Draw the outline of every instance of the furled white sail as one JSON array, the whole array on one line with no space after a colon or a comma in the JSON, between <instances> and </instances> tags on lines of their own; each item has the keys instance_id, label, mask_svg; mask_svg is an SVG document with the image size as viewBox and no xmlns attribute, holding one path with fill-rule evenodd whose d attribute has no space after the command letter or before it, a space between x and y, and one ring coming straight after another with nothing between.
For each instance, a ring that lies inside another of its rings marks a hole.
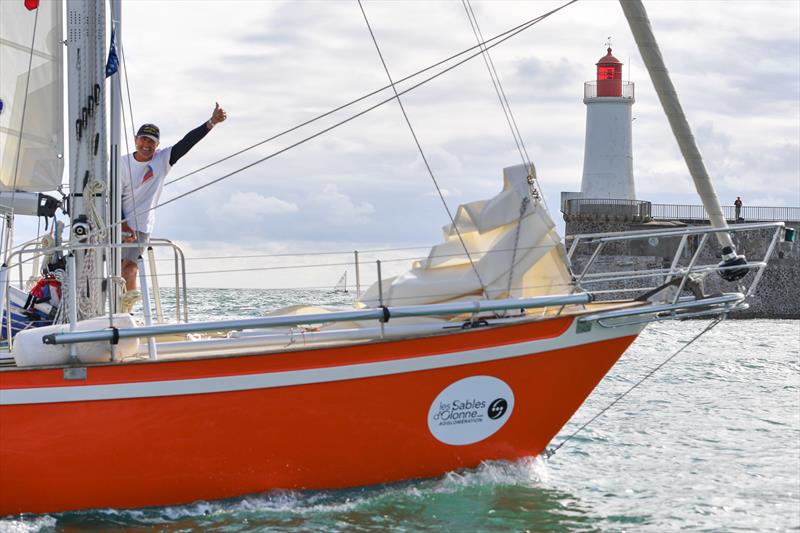
<instances>
[{"instance_id":1,"label":"furled white sail","mask_svg":"<svg viewBox=\"0 0 800 533\"><path fill-rule=\"evenodd\" d=\"M568 293L571 285L571 276L563 246L548 211L535 199L531 199L520 219L520 214L524 199L529 197L528 173L524 164L504 169L504 188L495 198L459 206L455 218L455 223L469 251L474 267L465 253L457 233L450 224L444 227L444 242L433 247L425 260L415 262L407 273L382 281L383 305L414 305L447 302L484 297L484 291L489 298L524 297ZM360 300L360 304L372 307L378 305L379 292L377 282L367 290Z\"/></svg>"},{"instance_id":2,"label":"furled white sail","mask_svg":"<svg viewBox=\"0 0 800 533\"><path fill-rule=\"evenodd\" d=\"M40 0L37 8L28 11L23 0L1 0L0 5L0 139L0 191L18 190L32 192L52 191L61 183L63 170L63 145L62 2L58 0Z\"/></svg>"}]
</instances>

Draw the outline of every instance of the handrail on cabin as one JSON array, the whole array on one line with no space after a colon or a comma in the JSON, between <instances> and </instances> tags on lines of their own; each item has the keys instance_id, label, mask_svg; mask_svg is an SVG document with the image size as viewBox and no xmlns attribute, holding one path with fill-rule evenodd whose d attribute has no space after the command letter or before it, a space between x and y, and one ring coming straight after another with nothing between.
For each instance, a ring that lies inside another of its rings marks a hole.
<instances>
[{"instance_id":1,"label":"handrail on cabin","mask_svg":"<svg viewBox=\"0 0 800 533\"><path fill-rule=\"evenodd\" d=\"M119 339L225 330L237 330L251 328L280 327L362 320L378 320L385 323L392 318L463 314L467 313L476 314L482 312L500 311L586 304L593 300L589 292L569 295L544 296L518 299L514 298L498 300L479 300L467 302L410 306L384 307L340 312L230 320L224 321L211 321L186 324L159 325L135 328L109 328L93 331L56 333L43 336L43 343L48 345L103 341L117 342Z\"/></svg>"}]
</instances>

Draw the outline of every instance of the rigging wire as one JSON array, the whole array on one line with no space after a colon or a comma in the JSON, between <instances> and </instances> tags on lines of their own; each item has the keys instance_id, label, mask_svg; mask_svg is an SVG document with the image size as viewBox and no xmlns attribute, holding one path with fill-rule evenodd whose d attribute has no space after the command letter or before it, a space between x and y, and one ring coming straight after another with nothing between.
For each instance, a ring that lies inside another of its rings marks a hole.
<instances>
[{"instance_id":1,"label":"rigging wire","mask_svg":"<svg viewBox=\"0 0 800 533\"><path fill-rule=\"evenodd\" d=\"M394 99L389 98L356 114L305 138L281 150L277 151L246 166L233 171L214 180L155 206L150 209L156 209L161 207L261 163L359 117ZM390 86L379 89L264 140L166 183L168 185L194 174L307 125L381 92ZM571 0L558 7L501 33L482 43L487 51L520 33L579 0ZM458 62L404 90L398 93L402 95L415 89L435 79L467 62L483 52L478 52L467 57ZM467 49L401 79L398 83L411 79L422 73L442 65L480 46L476 45ZM134 128L133 121L132 102L129 85L126 81L131 119L131 127ZM123 67L127 80L127 71L124 48L120 40L118 44L121 50ZM125 141L126 152L130 153L127 135ZM127 130L124 111L123 114L123 131ZM108 229L123 222L119 221L112 225ZM18 247L10 247L9 253L13 250ZM123 96L120 89L121 101Z\"/></svg>"},{"instance_id":2,"label":"rigging wire","mask_svg":"<svg viewBox=\"0 0 800 533\"><path fill-rule=\"evenodd\" d=\"M212 270L192 271L187 271L186 275L259 271L315 268L337 266L356 266L355 261L333 263L281 265ZM218 260L223 259L232 260L263 258L298 257L340 255L352 255L354 251L332 251L330 252L308 252L246 255L238 256L221 256L187 257L186 261ZM359 250L359 254L372 254L382 252L417 250L428 250L431 246L426 246L391 248L386 248ZM410 256L380 259L382 263L393 263L411 261L424 261L425 255ZM474 251L472 252L477 255L509 252L515 249L508 248L504 249L497 249ZM10 265L8 269L34 262L35 256L19 261ZM549 246L535 245L516 249L530 251L538 249L549 248ZM528 285L512 287L516 289L542 288L550 285ZM438 258L461 257L463 253L440 254ZM159 258L155 261L173 263L175 258ZM625 292L625 289L615 289L611 291L592 291L597 294L605 292ZM174 272L154 274L158 276L174 276ZM366 266L372 262L368 260L357 263ZM431 296L445 296L446 294L431 294ZM91 279L103 279L107 281L107 278L95 277ZM640 288L628 290L640 292Z\"/></svg>"},{"instance_id":3,"label":"rigging wire","mask_svg":"<svg viewBox=\"0 0 800 533\"><path fill-rule=\"evenodd\" d=\"M132 99L130 89L127 67L127 63L125 55L125 48L121 38L117 38L117 46L119 49L121 54L122 64L124 74L125 84L128 100L129 113L132 127L131 134L135 137L136 129L132 106ZM120 93L120 101L122 101L122 96Z\"/></svg>"},{"instance_id":4,"label":"rigging wire","mask_svg":"<svg viewBox=\"0 0 800 533\"><path fill-rule=\"evenodd\" d=\"M708 326L666 359L646 374L637 382L619 396L607 406L562 441L555 447L546 449L544 453L547 459L551 457L566 443L587 427L636 388L653 375L694 342L725 319L725 315L711 321Z\"/></svg>"},{"instance_id":5,"label":"rigging wire","mask_svg":"<svg viewBox=\"0 0 800 533\"><path fill-rule=\"evenodd\" d=\"M539 179L536 174L536 167L528 154L528 150L526 146L518 125L502 83L500 81L500 76L497 72L491 55L487 48L484 60L489 71L489 75L492 79L492 84L496 79L495 91L502 107L512 135L517 146L517 150L521 150L522 163L528 167L528 183L534 187L533 194L534 198L540 199L544 205L545 209L550 210L547 206L547 201L542 193L540 196L537 191L543 190L539 184ZM473 31L478 42L483 41L483 33L478 23L478 18L472 9L472 5L469 0L461 0L468 12L466 17L470 18L470 25L475 21Z\"/></svg>"},{"instance_id":6,"label":"rigging wire","mask_svg":"<svg viewBox=\"0 0 800 533\"><path fill-rule=\"evenodd\" d=\"M138 221L139 213L137 206L135 188L133 182L133 176L131 158L132 158L128 135L124 133L123 137L125 145L126 157L119 155L119 161L126 160L128 171L128 182L131 192L131 201L133 205L133 218ZM132 135L135 137L135 126L133 117L132 102L128 85L126 60L122 43L122 39L118 38L117 42L122 51L122 63L125 74L125 78L128 98L128 104L130 112L131 126ZM124 102L124 97L122 93L122 85L120 82L119 91L121 116L123 124L123 133L127 131L127 123ZM110 234L112 228L122 224L127 218L110 224L108 228ZM125 248L120 248L121 255ZM119 169L122 165L118 165L118 177L119 175ZM119 186L123 185L120 179Z\"/></svg>"},{"instance_id":7,"label":"rigging wire","mask_svg":"<svg viewBox=\"0 0 800 533\"><path fill-rule=\"evenodd\" d=\"M264 258L299 257L342 255L352 255L354 251L332 251L328 252L296 252L265 254L252 254L236 256L231 255L219 256L208 256L186 257L186 261L222 260L220 259L233 260ZM360 255L373 254L384 252L406 251L413 250L430 250L430 245L423 246L357 250ZM421 254L419 255L380 259L384 263L406 261L418 261L423 260L427 257ZM511 252L515 248L504 248L502 249L495 249L472 251L477 255ZM515 249L529 251L549 248L549 245L533 245ZM13 268L33 262L34 258L30 257L11 264L8 268ZM439 258L461 257L463 253L438 254ZM320 265L307 265L293 265L293 268L301 268L323 266L330 266L330 264ZM155 261L173 263L175 258L159 258ZM363 260L358 264L369 264L370 260ZM346 264L356 265L354 260ZM36 242L32 240L24 244ZM585 280L587 284L593 280ZM261 267L267 269L272 267ZM638 291L640 289L630 289ZM614 289L620 291L623 289Z\"/></svg>"},{"instance_id":8,"label":"rigging wire","mask_svg":"<svg viewBox=\"0 0 800 533\"><path fill-rule=\"evenodd\" d=\"M364 250L355 250L320 252L293 252L266 254L259 254L236 256L227 255L223 256L187 257L186 261L195 260L230 259L245 259L258 258L281 257L316 256L329 255L351 255L356 251L360 254L365 253L372 253L394 251L419 250L430 249L430 245L425 245L421 246L392 248L368 249ZM174 261L170 258L158 259L158 261Z\"/></svg>"},{"instance_id":9,"label":"rigging wire","mask_svg":"<svg viewBox=\"0 0 800 533\"><path fill-rule=\"evenodd\" d=\"M202 273L225 272L253 270L292 269L315 268L331 266L355 265L355 261L349 261L345 262L312 264L303 264L272 266L250 267L237 270L212 270L202 271ZM386 259L381 259L381 263L403 262L410 261L419 261L425 259L419 255ZM512 249L506 250L494 250L474 253L479 255L481 254L498 253L512 251ZM219 257L215 259L234 259L248 258L248 256L243 256L237 257ZM464 254L445 254L439 257L460 257ZM165 258L157 260L163 262L174 262L174 259ZM187 261L192 260L204 260L212 258L186 258ZM538 247L534 246L529 249L548 248L547 246L542 246ZM364 265L369 265L371 261L358 262ZM187 271L187 274L193 274L198 272ZM253 258L258 256L249 256ZM634 289L638 291L641 289Z\"/></svg>"},{"instance_id":10,"label":"rigging wire","mask_svg":"<svg viewBox=\"0 0 800 533\"><path fill-rule=\"evenodd\" d=\"M269 258L274 257L290 257L313 256L336 255L353 255L354 250L347 250L345 251L313 252L294 252L263 254L252 254L237 256L230 255L218 256L186 257L185 261L202 260L235 259ZM422 246L356 250L360 255L373 253L415 250L431 250L431 245L424 245ZM473 252L477 254L502 253L513 251L513 247L503 249L495 249L476 251ZM527 250L549 248L549 245L534 245L516 249ZM450 253L446 254L440 254L436 257L458 257L462 255L461 253ZM157 261L172 262L173 258L159 258ZM405 258L411 260L425 258L421 255ZM387 259L381 261L395 261L399 259Z\"/></svg>"},{"instance_id":11,"label":"rigging wire","mask_svg":"<svg viewBox=\"0 0 800 533\"><path fill-rule=\"evenodd\" d=\"M391 85L386 85L380 88L308 120L240 150L181 176L175 178L165 183L167 185L177 182L225 161L315 122L382 92L391 87ZM514 36L578 0L572 0L549 12L545 13L507 30L487 40L477 44L398 80L396 84L402 83L418 76L423 73L445 64L477 48L483 47L488 49L507 39L503 39L487 47L487 44L499 39ZM474 54L467 59L471 59L478 54ZM455 66L462 64L458 62Z\"/></svg>"},{"instance_id":12,"label":"rigging wire","mask_svg":"<svg viewBox=\"0 0 800 533\"><path fill-rule=\"evenodd\" d=\"M462 0L462 4L466 12L473 33L483 52L482 56L505 117L509 127L515 144L523 163L530 168L531 161L512 113L511 108L490 54L488 50L484 50L483 44L483 36L478 24L477 18L473 10L469 0Z\"/></svg>"},{"instance_id":13,"label":"rigging wire","mask_svg":"<svg viewBox=\"0 0 800 533\"><path fill-rule=\"evenodd\" d=\"M515 119L509 102L489 50L484 50L482 56L509 128L523 164L526 168L529 180L535 180L535 169L532 163ZM508 296L511 296L514 269L517 252L516 248L522 227L523 219L530 202L530 198L527 194L522 200L515 235L515 245L510 262L508 285ZM476 39L479 44L483 41L483 36L476 16L469 0L462 0L471 28Z\"/></svg>"},{"instance_id":14,"label":"rigging wire","mask_svg":"<svg viewBox=\"0 0 800 533\"><path fill-rule=\"evenodd\" d=\"M227 273L271 271L278 271L297 267L292 266L288 267L258 267L235 269L201 271L187 272L187 276ZM569 284L527 284L525 285L515 285L511 288L515 290L529 290L542 289L556 287L569 287ZM277 287L264 288L263 290L306 289L324 289L332 287L330 284L325 286ZM174 278L174 272L161 272L159 273L145 273L146 278ZM301 268L324 267L331 267L352 266L354 263L332 263L323 265L307 265ZM430 292L426 295L433 298L452 296L452 293L444 292ZM417 296L400 296L394 295L392 299L399 302L405 300L416 300ZM377 278L375 281L364 282L363 285L373 284L377 282ZM89 279L96 280L101 280L105 278L96 276ZM491 289L499 293L504 291L497 289Z\"/></svg>"},{"instance_id":15,"label":"rigging wire","mask_svg":"<svg viewBox=\"0 0 800 533\"><path fill-rule=\"evenodd\" d=\"M398 104L421 157L447 214L451 223L451 227L455 231L480 286L485 298L489 298L486 287L470 254L467 246L446 201L427 159L406 111L379 46L366 14L361 0L357 0L358 4L383 67L391 86Z\"/></svg>"},{"instance_id":16,"label":"rigging wire","mask_svg":"<svg viewBox=\"0 0 800 533\"><path fill-rule=\"evenodd\" d=\"M390 97L357 113L285 147L241 167L165 201L149 209L150 210L158 209L219 182L264 162L307 142L351 121L395 99L395 97ZM571 0L561 6L537 18L489 46L487 48L496 46L527 29L578 0ZM439 77L472 59L482 52L478 52L456 63L410 87L397 93L399 95L405 94Z\"/></svg>"},{"instance_id":17,"label":"rigging wire","mask_svg":"<svg viewBox=\"0 0 800 533\"><path fill-rule=\"evenodd\" d=\"M122 73L124 77L130 119L131 135L136 136L135 124L124 43L122 34L120 31L116 38L116 46L120 53L122 72L118 69L116 73L118 77L119 109L122 122L122 134L126 155L130 153L124 97L122 91ZM116 181L113 188L109 187L107 229L108 244L122 244L121 222L114 220L118 211L122 216L122 205L116 206L117 201L121 204L123 196L117 191L122 185L120 178L123 156L119 152L119 144L115 153L116 161L112 164L116 171ZM114 323L113 314L120 304L122 295L127 291L127 286L118 286L112 290L112 284L116 283L119 279L112 279L114 274L122 276L122 256L125 248L117 248L115 254L107 256L107 262L113 260L114 264L107 267L107 277L105 281L107 289L109 327L113 327ZM112 13L112 22L116 29L121 29L121 21L113 19L114 0L109 0L109 9ZM132 171L130 159L126 159L128 170L129 180L132 180ZM135 205L135 192L131 183L131 195ZM115 210L111 211L111 206L115 205ZM112 356L116 355L112 346ZM122 13L116 13L119 18Z\"/></svg>"},{"instance_id":18,"label":"rigging wire","mask_svg":"<svg viewBox=\"0 0 800 533\"><path fill-rule=\"evenodd\" d=\"M244 171L318 137L363 115L395 99L390 97L332 125L305 137L296 142L208 182L158 204L139 214L143 214L151 210L158 209ZM499 45L579 0L570 0L560 6L534 18L492 38L493 42L487 45L488 41L484 42L484 49L490 49ZM266 140L194 171L169 182L172 183L216 164L280 136L333 113L367 97L382 91L381 89L363 97L317 117ZM400 95L406 94L460 66L483 52L479 51L453 64L398 93ZM436 64L421 70L403 79L406 80L462 55L467 51L474 50L478 45L470 48ZM126 151L130 151L127 137L125 137ZM124 222L124 220L111 225L107 229ZM125 123L123 129L128 129ZM123 113L123 123L125 114Z\"/></svg>"},{"instance_id":19,"label":"rigging wire","mask_svg":"<svg viewBox=\"0 0 800 533\"><path fill-rule=\"evenodd\" d=\"M484 61L488 69L496 91L516 144L522 158L523 164L527 166L529 177L529 183L541 192L535 167L529 155L521 133L500 79L490 53L488 49L485 49ZM470 0L461 0L467 10L471 25L474 20L473 31L479 43L483 41L483 35L478 23L477 17L474 12L471 5ZM539 196L534 190L534 197L542 201L545 208L549 211L544 195Z\"/></svg>"}]
</instances>

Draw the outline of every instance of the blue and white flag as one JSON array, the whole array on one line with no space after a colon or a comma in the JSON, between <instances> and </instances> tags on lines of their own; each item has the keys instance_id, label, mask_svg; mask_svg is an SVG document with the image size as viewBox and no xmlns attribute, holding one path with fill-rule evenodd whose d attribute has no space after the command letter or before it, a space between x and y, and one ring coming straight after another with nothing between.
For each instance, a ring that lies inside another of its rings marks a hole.
<instances>
[{"instance_id":1,"label":"blue and white flag","mask_svg":"<svg viewBox=\"0 0 800 533\"><path fill-rule=\"evenodd\" d=\"M119 63L116 47L116 40L115 31L116 30L112 29L109 52L107 62L105 69L106 77L108 77L114 74L118 71Z\"/></svg>"}]
</instances>

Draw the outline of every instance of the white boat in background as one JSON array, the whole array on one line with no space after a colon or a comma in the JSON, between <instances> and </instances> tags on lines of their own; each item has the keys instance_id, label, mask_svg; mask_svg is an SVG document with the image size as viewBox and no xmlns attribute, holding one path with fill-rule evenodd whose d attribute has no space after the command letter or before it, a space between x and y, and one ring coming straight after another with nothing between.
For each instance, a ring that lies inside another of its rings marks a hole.
<instances>
[{"instance_id":1,"label":"white boat in background","mask_svg":"<svg viewBox=\"0 0 800 533\"><path fill-rule=\"evenodd\" d=\"M71 216L70 236L61 240L62 225L54 225L50 238L12 249L10 236L17 207L14 190L37 194L58 188L64 158L61 133L45 134L47 127L60 128L60 31L61 3L43 1L30 11L20 2L2 2L3 61L15 54L16 77L3 74L3 83L15 86L12 111L3 115L2 187L7 195L0 297L6 314L9 345L0 374L0 515L51 512L100 507L142 507L230 497L272 489L316 489L350 487L437 475L492 459L512 459L541 453L649 321L707 316L720 317L746 306L782 229L781 223L726 226L704 169L693 168L714 227L576 237L568 253L540 196L532 165L504 168L502 191L493 198L462 205L444 228L442 241L403 275L382 279L363 292L353 310L333 311L299 305L251 319L189 322L184 277L178 276L175 324L154 323L143 274L145 326L124 312L119 260L120 201L115 168L119 154L118 81L105 82L106 7L91 0L68 0L70 187L64 209ZM606 291L586 291L585 282L615 281L620 275L596 272L597 258L607 243L655 236L675 237L681 244L670 268L634 274L648 280L632 298L611 300ZM34 258L51 267L62 289L53 324L13 329L12 323L36 303L20 302L25 293L9 285L16 265ZM650 47L643 55L671 109L678 102L659 57L640 1L622 1L638 40ZM772 229L772 244L763 260L749 262L736 254L729 233ZM697 276L713 273L750 283L743 291L709 296L685 291ZM703 264L701 251L712 236L726 249L723 263ZM579 273L573 270L569 257L580 247L591 247L591 258ZM183 275L181 250L167 240L152 243L172 249ZM34 16L50 29L31 40ZM690 238L700 243L693 255L685 252ZM106 107L112 112L111 128L106 132ZM696 168L690 146L683 152ZM13 122L25 113L24 129ZM676 131L689 125L676 118ZM111 3L118 19L120 2Z\"/></svg>"},{"instance_id":2,"label":"white boat in background","mask_svg":"<svg viewBox=\"0 0 800 533\"><path fill-rule=\"evenodd\" d=\"M347 278L347 271L345 270L342 275L337 282L333 289L334 292L348 293Z\"/></svg>"}]
</instances>

